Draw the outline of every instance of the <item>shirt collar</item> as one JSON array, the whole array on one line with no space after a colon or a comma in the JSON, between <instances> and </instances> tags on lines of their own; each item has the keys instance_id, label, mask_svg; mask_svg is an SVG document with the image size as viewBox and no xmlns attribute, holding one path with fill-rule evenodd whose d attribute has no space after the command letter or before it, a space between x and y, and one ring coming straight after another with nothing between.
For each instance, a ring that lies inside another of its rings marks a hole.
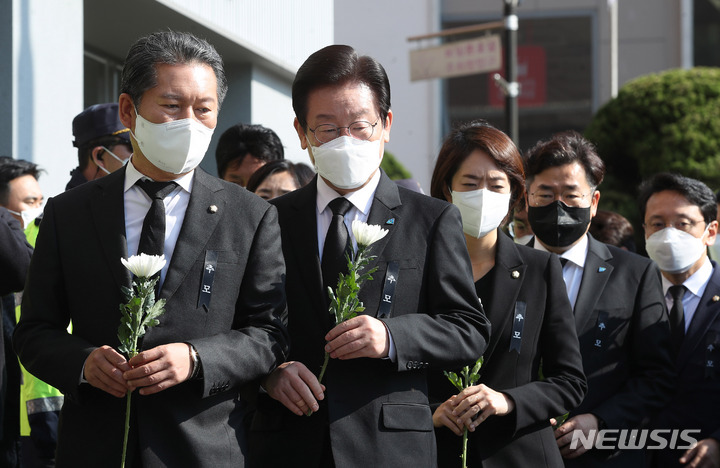
<instances>
[{"instance_id":1,"label":"shirt collar","mask_svg":"<svg viewBox=\"0 0 720 468\"><path fill-rule=\"evenodd\" d=\"M135 167L131 158L126 167L124 190L126 192L135 185L136 182L142 178L150 180L150 178L139 172ZM195 169L173 181L189 193L191 192L195 171Z\"/></svg>"},{"instance_id":2,"label":"shirt collar","mask_svg":"<svg viewBox=\"0 0 720 468\"><path fill-rule=\"evenodd\" d=\"M578 242L571 248L559 255L560 258L564 258L581 268L585 268L584 267L589 247L589 243L587 235L583 235L579 242ZM549 252L541 242L536 237L534 244L535 248L542 251Z\"/></svg>"},{"instance_id":3,"label":"shirt collar","mask_svg":"<svg viewBox=\"0 0 720 468\"><path fill-rule=\"evenodd\" d=\"M358 190L348 193L345 197L352 203L355 208L366 216L368 215L372 204L373 197L379 183L380 177L380 170L377 170L368 183L363 187ZM318 176L317 179L317 201L316 199L318 213L322 213L330 202L340 195L327 184L322 177Z\"/></svg>"},{"instance_id":4,"label":"shirt collar","mask_svg":"<svg viewBox=\"0 0 720 468\"><path fill-rule=\"evenodd\" d=\"M683 285L696 296L702 297L713 272L713 266L706 255L705 260L699 269L692 275L684 281ZM666 296L669 288L674 285L662 274L663 291Z\"/></svg>"}]
</instances>

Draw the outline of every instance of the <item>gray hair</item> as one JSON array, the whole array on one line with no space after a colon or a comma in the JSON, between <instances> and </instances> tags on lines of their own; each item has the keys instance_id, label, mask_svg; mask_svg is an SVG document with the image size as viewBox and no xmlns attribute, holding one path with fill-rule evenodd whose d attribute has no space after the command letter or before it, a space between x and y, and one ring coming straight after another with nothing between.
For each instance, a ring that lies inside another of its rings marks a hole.
<instances>
[{"instance_id":1,"label":"gray hair","mask_svg":"<svg viewBox=\"0 0 720 468\"><path fill-rule=\"evenodd\" d=\"M222 104L228 88L223 66L222 59L213 46L206 41L188 33L169 31L162 31L153 33L136 41L129 49L122 72L120 91L129 95L137 108L144 93L149 89L157 85L157 72L156 65L161 64L175 65L196 62L208 65L214 71L217 81L218 108Z\"/></svg>"}]
</instances>

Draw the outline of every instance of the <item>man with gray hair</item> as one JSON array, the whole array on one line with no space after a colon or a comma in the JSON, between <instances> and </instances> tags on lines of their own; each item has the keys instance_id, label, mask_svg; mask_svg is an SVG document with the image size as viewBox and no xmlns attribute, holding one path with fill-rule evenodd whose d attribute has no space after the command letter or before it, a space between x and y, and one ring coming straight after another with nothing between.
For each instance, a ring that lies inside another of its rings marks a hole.
<instances>
[{"instance_id":1,"label":"man with gray hair","mask_svg":"<svg viewBox=\"0 0 720 468\"><path fill-rule=\"evenodd\" d=\"M276 209L238 186L213 177L198 168L208 147L227 88L221 57L210 44L189 34L166 31L143 36L130 49L123 68L119 109L120 120L130 130L133 155L126 167L49 200L26 283L21 318L14 336L14 347L24 365L34 374L63 391L66 396L62 410L56 466L110 466L121 461L127 392L132 392L127 451L128 466L243 467L246 439L242 422L247 409L243 395L256 393L258 381L286 358L287 342L285 322L284 267ZM119 352L118 326L121 316L117 307L126 301L120 287L131 287L131 276L120 260L137 254L164 255L167 262L159 273L158 298L167 301L158 326L147 330L137 355L131 358ZM66 327L72 320L73 334L67 334Z\"/></svg>"}]
</instances>

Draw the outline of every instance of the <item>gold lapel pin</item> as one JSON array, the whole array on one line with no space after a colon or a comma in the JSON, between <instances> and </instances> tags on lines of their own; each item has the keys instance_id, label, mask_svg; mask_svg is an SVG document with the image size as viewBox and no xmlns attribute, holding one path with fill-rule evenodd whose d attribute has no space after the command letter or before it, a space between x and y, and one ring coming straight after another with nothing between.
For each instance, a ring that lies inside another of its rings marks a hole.
<instances>
[{"instance_id":1,"label":"gold lapel pin","mask_svg":"<svg viewBox=\"0 0 720 468\"><path fill-rule=\"evenodd\" d=\"M519 271L515 270L513 272L512 270L511 276L513 279L517 279L521 276L520 275Z\"/></svg>"},{"instance_id":2,"label":"gold lapel pin","mask_svg":"<svg viewBox=\"0 0 720 468\"><path fill-rule=\"evenodd\" d=\"M716 302L720 301L720 296L716 295L715 295L712 297L712 301L715 302Z\"/></svg>"},{"instance_id":3,"label":"gold lapel pin","mask_svg":"<svg viewBox=\"0 0 720 468\"><path fill-rule=\"evenodd\" d=\"M212 214L216 213L218 211L218 207L215 205L210 205L208 208L208 212Z\"/></svg>"}]
</instances>

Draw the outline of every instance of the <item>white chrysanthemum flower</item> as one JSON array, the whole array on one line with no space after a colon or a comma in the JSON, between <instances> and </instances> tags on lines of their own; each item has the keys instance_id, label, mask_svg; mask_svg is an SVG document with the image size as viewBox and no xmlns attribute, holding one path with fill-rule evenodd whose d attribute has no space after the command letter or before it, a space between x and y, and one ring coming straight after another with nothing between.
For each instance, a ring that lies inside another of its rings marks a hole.
<instances>
[{"instance_id":1,"label":"white chrysanthemum flower","mask_svg":"<svg viewBox=\"0 0 720 468\"><path fill-rule=\"evenodd\" d=\"M159 256L155 255L148 255L142 252L141 254L132 256L128 259L121 258L122 264L138 278L147 278L151 277L161 270L165 266L166 262L164 255Z\"/></svg>"},{"instance_id":2,"label":"white chrysanthemum flower","mask_svg":"<svg viewBox=\"0 0 720 468\"><path fill-rule=\"evenodd\" d=\"M354 220L352 223L352 231L358 246L367 247L386 236L389 231L380 227L379 225L370 225L359 220Z\"/></svg>"}]
</instances>

